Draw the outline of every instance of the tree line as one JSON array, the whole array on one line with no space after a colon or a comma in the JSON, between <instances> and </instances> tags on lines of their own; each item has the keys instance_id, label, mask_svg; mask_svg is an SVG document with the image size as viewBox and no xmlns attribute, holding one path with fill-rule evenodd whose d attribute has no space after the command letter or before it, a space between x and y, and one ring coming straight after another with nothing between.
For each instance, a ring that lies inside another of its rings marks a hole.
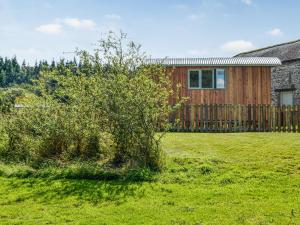
<instances>
[{"instance_id":1,"label":"tree line","mask_svg":"<svg viewBox=\"0 0 300 225\"><path fill-rule=\"evenodd\" d=\"M56 63L53 59L51 63L45 60L42 60L37 62L32 66L28 64L25 60L20 64L16 57L10 58L6 57L4 58L0 56L0 87L3 88L9 87L14 85L27 84L32 84L33 80L39 79L39 74L40 76L41 71L52 71L57 70L62 71L67 69L71 69L75 74L78 68L82 67L82 63L79 59L79 63L75 58L72 60L68 60L62 59L57 62Z\"/></svg>"}]
</instances>

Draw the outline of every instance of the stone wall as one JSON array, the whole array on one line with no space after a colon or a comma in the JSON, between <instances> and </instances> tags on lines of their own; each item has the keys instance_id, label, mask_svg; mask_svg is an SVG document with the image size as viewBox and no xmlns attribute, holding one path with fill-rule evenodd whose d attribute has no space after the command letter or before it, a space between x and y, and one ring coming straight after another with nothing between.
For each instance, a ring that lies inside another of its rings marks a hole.
<instances>
[{"instance_id":1,"label":"stone wall","mask_svg":"<svg viewBox=\"0 0 300 225\"><path fill-rule=\"evenodd\" d=\"M272 98L272 103L277 105L280 104L280 91L278 90L291 89L296 89L294 90L293 90L294 100L293 98L294 104L300 104L300 60L296 60L294 61L289 61L283 62L283 65L272 69L272 95L271 100Z\"/></svg>"}]
</instances>

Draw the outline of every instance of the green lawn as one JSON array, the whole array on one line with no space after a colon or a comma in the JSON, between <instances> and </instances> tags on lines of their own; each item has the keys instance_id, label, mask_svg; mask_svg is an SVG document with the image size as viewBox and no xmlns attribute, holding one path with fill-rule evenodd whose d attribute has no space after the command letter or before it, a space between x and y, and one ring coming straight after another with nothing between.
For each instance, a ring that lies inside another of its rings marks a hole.
<instances>
[{"instance_id":1,"label":"green lawn","mask_svg":"<svg viewBox=\"0 0 300 225\"><path fill-rule=\"evenodd\" d=\"M163 145L167 155L167 168L163 173L157 176L157 182L138 182L134 183L105 181L71 180L53 180L42 178L35 178L25 179L0 177L0 224L137 224L274 224L300 224L300 134L259 133L219 134L170 133L165 137Z\"/></svg>"}]
</instances>

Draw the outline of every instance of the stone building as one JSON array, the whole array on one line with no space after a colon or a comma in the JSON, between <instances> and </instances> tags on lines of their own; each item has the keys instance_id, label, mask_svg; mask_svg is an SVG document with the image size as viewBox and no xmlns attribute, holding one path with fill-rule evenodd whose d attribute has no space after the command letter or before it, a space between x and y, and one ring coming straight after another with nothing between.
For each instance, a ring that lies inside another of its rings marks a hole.
<instances>
[{"instance_id":1,"label":"stone building","mask_svg":"<svg viewBox=\"0 0 300 225\"><path fill-rule=\"evenodd\" d=\"M277 57L281 60L282 64L281 66L275 67L272 70L271 95L272 103L278 105L287 105L300 104L300 40L296 40L296 41L284 43L260 49L252 51L239 54L235 57Z\"/></svg>"}]
</instances>

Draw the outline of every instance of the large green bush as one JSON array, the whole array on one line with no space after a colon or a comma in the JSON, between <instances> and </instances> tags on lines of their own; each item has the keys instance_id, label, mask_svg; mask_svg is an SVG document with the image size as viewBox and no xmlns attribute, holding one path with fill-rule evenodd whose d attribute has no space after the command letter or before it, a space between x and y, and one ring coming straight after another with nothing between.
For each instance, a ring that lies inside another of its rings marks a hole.
<instances>
[{"instance_id":1,"label":"large green bush","mask_svg":"<svg viewBox=\"0 0 300 225\"><path fill-rule=\"evenodd\" d=\"M68 68L62 68L42 73L36 87L36 92L40 97L38 102L30 103L7 118L4 127L7 139L7 147L1 150L1 154L4 159L27 162L38 164L47 161L57 161L62 162L76 160L110 161L114 166L147 167L154 169L160 169L163 164L163 156L160 146L161 136L156 133L160 129L166 129L168 125L168 116L172 108L167 104L172 91L169 77L164 67L160 65L148 65L145 61L145 54L140 52L140 46L126 39L126 36L122 32L120 36L110 33L107 39L99 41L98 46L93 55L83 51L78 52L82 62L76 75Z\"/></svg>"}]
</instances>

